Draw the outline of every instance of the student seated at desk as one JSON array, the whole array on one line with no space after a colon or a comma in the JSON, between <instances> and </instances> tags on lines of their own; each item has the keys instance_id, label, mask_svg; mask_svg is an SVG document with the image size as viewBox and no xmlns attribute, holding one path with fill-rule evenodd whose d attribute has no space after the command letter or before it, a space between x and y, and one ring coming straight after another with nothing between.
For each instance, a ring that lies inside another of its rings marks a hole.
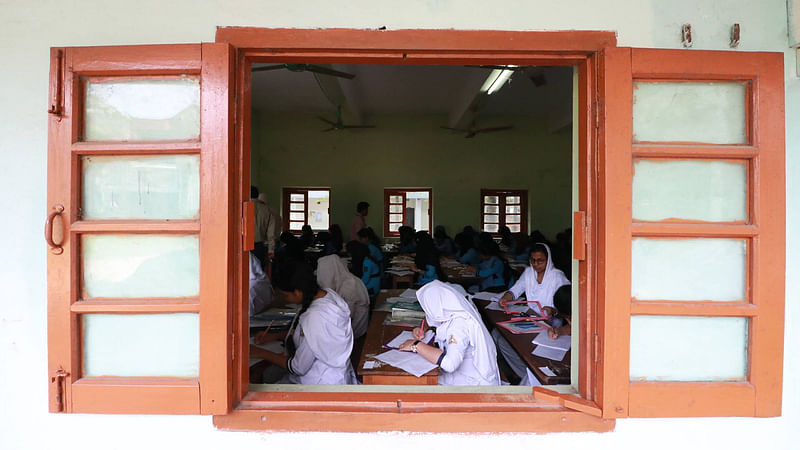
<instances>
[{"instance_id":1,"label":"student seated at desk","mask_svg":"<svg viewBox=\"0 0 800 450\"><path fill-rule=\"evenodd\" d=\"M446 281L446 275L441 267L438 252L432 239L428 233L420 232L424 234L418 236L417 250L415 256L414 266L409 268L418 274L416 285L420 286L428 283L434 280Z\"/></svg>"},{"instance_id":2,"label":"student seated at desk","mask_svg":"<svg viewBox=\"0 0 800 450\"><path fill-rule=\"evenodd\" d=\"M505 290L506 284L504 276L505 266L503 261L500 256L500 250L498 244L493 241L482 242L478 250L481 261L476 271L476 275L481 278L480 291L501 292Z\"/></svg>"},{"instance_id":3,"label":"student seated at desk","mask_svg":"<svg viewBox=\"0 0 800 450\"><path fill-rule=\"evenodd\" d=\"M275 278L275 287L290 303L302 305L288 332L286 342L287 354L281 354L250 346L250 356L257 358L262 358L281 368L286 369L287 373L278 383L305 384L357 384L355 374L350 361L350 356L353 345L353 334L350 319L350 311L345 301L334 291L320 289L309 265L301 262L292 261Z\"/></svg>"},{"instance_id":4,"label":"student seated at desk","mask_svg":"<svg viewBox=\"0 0 800 450\"><path fill-rule=\"evenodd\" d=\"M400 241L398 247L398 253L403 254L407 254L416 252L415 233L414 228L404 225L397 228L400 236Z\"/></svg>"},{"instance_id":5,"label":"student seated at desk","mask_svg":"<svg viewBox=\"0 0 800 450\"><path fill-rule=\"evenodd\" d=\"M457 257L458 261L463 264L467 264L472 266L476 266L480 264L480 257L475 245L474 235L463 232L456 236L456 240L455 242L458 248Z\"/></svg>"},{"instance_id":6,"label":"student seated at desk","mask_svg":"<svg viewBox=\"0 0 800 450\"><path fill-rule=\"evenodd\" d=\"M474 305L461 294L445 283L433 281L417 291L417 297L426 315L425 321L431 326L436 327L435 342L437 346L428 345L420 341L426 331L425 327L418 327L413 330L414 339L402 343L399 349L418 353L430 362L438 365L443 371L438 378L439 385L500 385L500 379L495 348L479 314Z\"/></svg>"},{"instance_id":7,"label":"student seated at desk","mask_svg":"<svg viewBox=\"0 0 800 450\"><path fill-rule=\"evenodd\" d=\"M316 238L312 229L310 225L307 224L302 226L302 233L299 239L304 249L313 246Z\"/></svg>"},{"instance_id":8,"label":"student seated at desk","mask_svg":"<svg viewBox=\"0 0 800 450\"><path fill-rule=\"evenodd\" d=\"M370 301L368 292L363 282L356 276L349 272L339 255L329 255L319 259L317 265L317 282L321 288L332 290L341 296L347 304L350 310L350 317L353 330L353 335L356 339L364 335L367 329Z\"/></svg>"},{"instance_id":9,"label":"student seated at desk","mask_svg":"<svg viewBox=\"0 0 800 450\"><path fill-rule=\"evenodd\" d=\"M380 290L380 270L378 264L370 258L368 248L364 245L357 241L351 241L347 243L346 248L351 257L351 265L350 270L355 276L359 277L366 287L370 296L376 296Z\"/></svg>"},{"instance_id":10,"label":"student seated at desk","mask_svg":"<svg viewBox=\"0 0 800 450\"><path fill-rule=\"evenodd\" d=\"M499 228L499 232L501 239L499 245L500 251L507 253L513 253L515 240L514 242L511 231L509 227L504 225Z\"/></svg>"},{"instance_id":11,"label":"student seated at desk","mask_svg":"<svg viewBox=\"0 0 800 450\"><path fill-rule=\"evenodd\" d=\"M444 226L442 225L437 225L434 230L433 236L436 247L439 252L440 256L447 257L452 257L455 253L455 246L453 240L448 236Z\"/></svg>"},{"instance_id":12,"label":"student seated at desk","mask_svg":"<svg viewBox=\"0 0 800 450\"><path fill-rule=\"evenodd\" d=\"M264 271L260 261L253 252L249 252L249 315L253 316L267 309L272 302L273 296L272 284Z\"/></svg>"},{"instance_id":13,"label":"student seated at desk","mask_svg":"<svg viewBox=\"0 0 800 450\"><path fill-rule=\"evenodd\" d=\"M542 243L536 243L531 248L529 254L530 266L526 268L519 280L498 300L501 306L507 302L515 300L525 293L528 301L538 301L545 311L534 311L549 317L553 311L553 296L559 287L570 284L564 273L553 265L549 247Z\"/></svg>"},{"instance_id":14,"label":"student seated at desk","mask_svg":"<svg viewBox=\"0 0 800 450\"><path fill-rule=\"evenodd\" d=\"M357 232L358 241L367 246L369 253L369 257L378 264L382 273L383 263L383 254L380 248L380 242L377 236L370 226L362 229Z\"/></svg>"},{"instance_id":15,"label":"student seated at desk","mask_svg":"<svg viewBox=\"0 0 800 450\"><path fill-rule=\"evenodd\" d=\"M571 335L571 308L572 304L571 297L571 285L564 285L557 290L554 296L554 309L553 318L551 321L552 328L548 329L548 334L551 339L556 339L560 336L564 335L568 336Z\"/></svg>"},{"instance_id":16,"label":"student seated at desk","mask_svg":"<svg viewBox=\"0 0 800 450\"><path fill-rule=\"evenodd\" d=\"M331 254L338 254L342 250L343 246L343 236L341 228L338 224L331 224L328 231L330 238L326 244L323 251L323 256Z\"/></svg>"}]
</instances>

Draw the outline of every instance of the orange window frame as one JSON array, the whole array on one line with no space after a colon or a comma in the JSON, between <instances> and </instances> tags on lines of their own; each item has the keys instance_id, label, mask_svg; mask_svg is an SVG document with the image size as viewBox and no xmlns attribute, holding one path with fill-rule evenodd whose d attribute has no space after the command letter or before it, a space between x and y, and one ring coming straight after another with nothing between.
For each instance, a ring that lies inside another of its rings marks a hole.
<instances>
[{"instance_id":1,"label":"orange window frame","mask_svg":"<svg viewBox=\"0 0 800 450\"><path fill-rule=\"evenodd\" d=\"M327 191L330 197L331 189L326 187L284 187L282 190L282 199L283 229L297 235L302 234L302 229L291 230L291 222L300 223L301 221L291 220L291 212L297 213L301 210L291 210L291 203L300 203L302 202L292 201L291 198L292 194L296 194L303 195L303 200L304 208L302 211L304 215L303 225L308 224L309 201L308 194L309 191ZM330 207L328 213L330 219Z\"/></svg>"},{"instance_id":2,"label":"orange window frame","mask_svg":"<svg viewBox=\"0 0 800 450\"><path fill-rule=\"evenodd\" d=\"M433 196L431 188L388 188L384 190L384 236L400 236L399 231L392 231L390 226L391 224L400 223L400 225L406 225L406 214L407 192L427 192L429 196L428 221L428 230L432 233L433 213ZM402 205L401 215L403 219L399 222L395 221L390 221L391 216L399 213L392 213L389 208L393 205ZM398 196L402 197L401 203L391 203L391 197Z\"/></svg>"},{"instance_id":3,"label":"orange window frame","mask_svg":"<svg viewBox=\"0 0 800 450\"><path fill-rule=\"evenodd\" d=\"M490 222L485 221L485 216L492 213L486 213L485 211L487 204L484 199L488 196L498 196L498 205L499 209L498 216L498 229L503 226L507 226L506 220L506 216L510 214L506 212L505 196L520 196L520 223L520 233L528 234L528 190L517 190L507 189L503 190L493 189L481 189L481 197L480 201L481 207L480 212L481 222L481 231L485 231L485 225ZM499 230L496 232L490 232L493 236L499 236Z\"/></svg>"},{"instance_id":4,"label":"orange window frame","mask_svg":"<svg viewBox=\"0 0 800 450\"><path fill-rule=\"evenodd\" d=\"M237 291L233 317L235 340L233 387L238 406L228 414L214 416L215 426L225 429L376 431L380 430L522 432L585 431L608 431L614 428L614 420L600 417L603 412L597 401L598 379L594 375L595 348L592 344L596 319L593 303L600 301L588 286L595 277L594 246L588 241L579 269L581 279L579 309L587 312L580 316L578 325L581 330L577 389L580 396L558 394L543 388L535 388L530 394L510 397L487 394L357 393L265 392L249 392L247 380L248 373L247 304L245 273ZM614 32L520 32L429 30L372 31L364 30L310 30L239 28L218 28L216 41L228 43L238 49L237 105L236 150L242 184L236 197L243 199L249 195L251 102L250 95L251 72L247 69L254 63L289 62L347 64L434 64L467 65L494 64L575 66L579 75L578 95L580 104L578 133L580 184L579 207L587 224L593 224L593 200L595 185L592 171L596 140L597 58L601 49L617 45ZM487 422L483 413L492 413L493 420ZM247 267L244 253L240 265Z\"/></svg>"}]
</instances>

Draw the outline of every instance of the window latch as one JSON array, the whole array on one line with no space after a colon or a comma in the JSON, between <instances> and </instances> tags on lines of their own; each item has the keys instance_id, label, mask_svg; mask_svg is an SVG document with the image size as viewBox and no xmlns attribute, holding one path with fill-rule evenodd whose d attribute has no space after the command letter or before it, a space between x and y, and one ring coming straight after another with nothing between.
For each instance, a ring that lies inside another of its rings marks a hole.
<instances>
[{"instance_id":1,"label":"window latch","mask_svg":"<svg viewBox=\"0 0 800 450\"><path fill-rule=\"evenodd\" d=\"M56 383L56 393L55 397L56 407L56 412L64 412L64 403L63 399L64 393L64 386L65 378L70 375L70 374L61 368L59 368L51 379L51 383Z\"/></svg>"}]
</instances>

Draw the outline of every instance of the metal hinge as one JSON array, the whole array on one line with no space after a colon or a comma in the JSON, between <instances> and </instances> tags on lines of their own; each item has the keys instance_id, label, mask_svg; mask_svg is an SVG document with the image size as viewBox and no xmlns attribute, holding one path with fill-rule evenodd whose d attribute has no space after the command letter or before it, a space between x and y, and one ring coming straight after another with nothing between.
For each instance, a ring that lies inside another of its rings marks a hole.
<instances>
[{"instance_id":1,"label":"metal hinge","mask_svg":"<svg viewBox=\"0 0 800 450\"><path fill-rule=\"evenodd\" d=\"M56 412L64 412L64 403L63 399L64 393L64 381L66 377L71 375L60 367L51 378L51 383L56 383L56 393L55 397L56 407Z\"/></svg>"}]
</instances>

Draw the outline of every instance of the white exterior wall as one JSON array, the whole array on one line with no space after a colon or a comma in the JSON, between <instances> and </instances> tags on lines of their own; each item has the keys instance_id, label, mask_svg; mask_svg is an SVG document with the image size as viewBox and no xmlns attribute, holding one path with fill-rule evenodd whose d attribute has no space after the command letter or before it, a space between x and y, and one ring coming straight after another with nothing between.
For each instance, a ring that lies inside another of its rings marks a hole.
<instances>
[{"instance_id":1,"label":"white exterior wall","mask_svg":"<svg viewBox=\"0 0 800 450\"><path fill-rule=\"evenodd\" d=\"M797 448L800 443L800 283L792 274L800 273L800 185L800 110L800 83L795 72L795 52L788 49L786 0L616 0L603 2L588 0L443 0L253 1L141 0L125 2L34 0L0 0L0 149L2 153L0 247L4 254L0 267L0 449L60 447L90 449L191 447L200 449L239 446L276 449L281 447L345 449L407 446L421 450L440 445L459 448L485 448L499 445L523 445L528 448L764 448ZM520 30L616 30L620 46L680 48L680 24L692 23L695 49L727 49L730 24L741 23L741 49L785 52L787 146L787 283L783 417L768 419L727 418L695 419L618 419L615 432L601 434L499 435L341 434L319 433L234 433L215 430L210 417L122 416L48 414L47 407L46 308L46 246L41 235L46 213L46 158L49 46L213 42L216 26L253 26L283 28L438 28Z\"/></svg>"}]
</instances>

